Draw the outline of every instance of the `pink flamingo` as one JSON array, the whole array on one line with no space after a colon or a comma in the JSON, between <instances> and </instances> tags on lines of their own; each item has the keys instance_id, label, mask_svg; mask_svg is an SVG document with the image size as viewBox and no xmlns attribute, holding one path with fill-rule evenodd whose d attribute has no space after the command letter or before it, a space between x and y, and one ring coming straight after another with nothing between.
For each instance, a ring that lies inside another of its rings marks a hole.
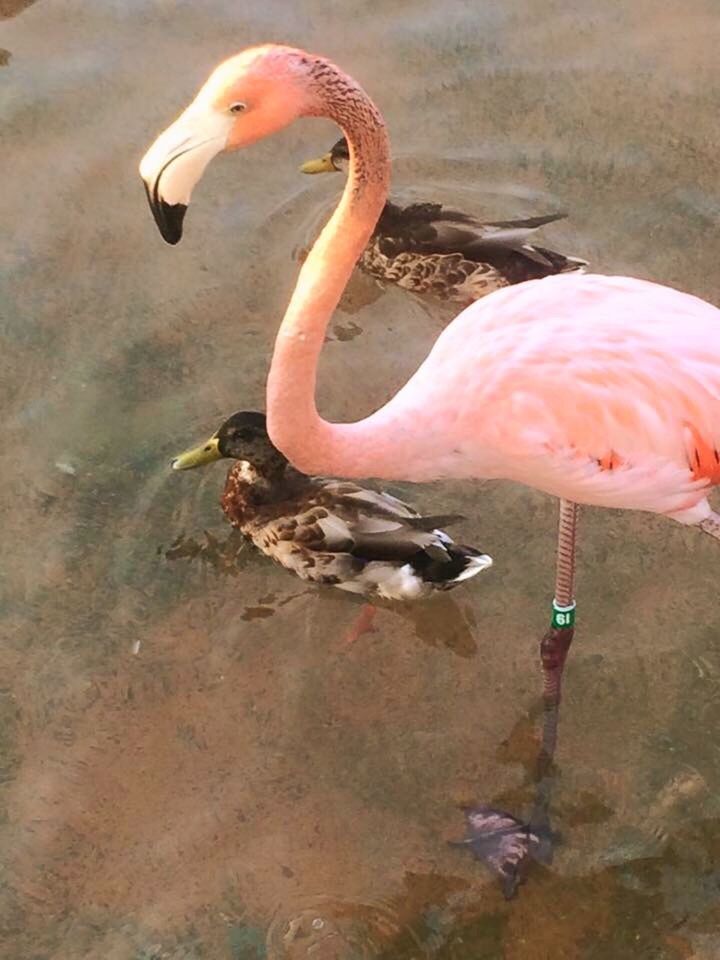
<instances>
[{"instance_id":1,"label":"pink flamingo","mask_svg":"<svg viewBox=\"0 0 720 960\"><path fill-rule=\"evenodd\" d=\"M577 503L660 513L720 539L720 518L706 500L710 487L720 481L720 310L694 296L638 279L572 274L555 276L503 289L468 307L441 334L424 363L390 402L359 423L333 424L321 419L315 405L316 370L327 324L386 201L390 173L388 137L381 114L359 85L328 59L286 46L264 45L246 50L218 65L188 108L156 139L139 166L158 227L167 243L178 243L192 189L215 154L238 149L270 135L302 116L328 116L340 126L350 146L350 174L340 203L306 259L278 334L267 385L267 423L272 441L301 471L347 477L422 481L440 478L501 478L522 482L562 499L553 621L541 644L546 704L558 707L563 666L573 634ZM483 807L468 813L469 844L501 874L511 893L525 855L540 844L538 834ZM555 720L545 724L545 760L555 746ZM482 831L494 832L499 843L489 852Z\"/></svg>"}]
</instances>

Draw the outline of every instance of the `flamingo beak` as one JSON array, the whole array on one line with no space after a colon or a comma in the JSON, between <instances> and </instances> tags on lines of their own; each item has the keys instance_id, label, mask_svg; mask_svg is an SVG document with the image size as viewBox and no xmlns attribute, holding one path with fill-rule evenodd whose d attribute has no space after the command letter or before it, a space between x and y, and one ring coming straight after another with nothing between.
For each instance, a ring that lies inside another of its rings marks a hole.
<instances>
[{"instance_id":1,"label":"flamingo beak","mask_svg":"<svg viewBox=\"0 0 720 960\"><path fill-rule=\"evenodd\" d=\"M163 238L168 244L175 245L181 240L183 222L193 188L200 179L210 161L225 148L232 123L232 117L226 113L193 103L181 116L156 139L143 158L139 168L153 216Z\"/></svg>"}]
</instances>

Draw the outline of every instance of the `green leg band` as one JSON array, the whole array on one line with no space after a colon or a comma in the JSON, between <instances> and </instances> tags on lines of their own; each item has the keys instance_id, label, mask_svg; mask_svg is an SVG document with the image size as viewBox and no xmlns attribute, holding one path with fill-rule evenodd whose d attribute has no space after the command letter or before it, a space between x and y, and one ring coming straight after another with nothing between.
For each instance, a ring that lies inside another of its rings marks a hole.
<instances>
[{"instance_id":1,"label":"green leg band","mask_svg":"<svg viewBox=\"0 0 720 960\"><path fill-rule=\"evenodd\" d=\"M553 599L552 608L552 615L551 626L554 628L564 629L573 628L575 623L575 614L576 606L575 602L568 606L561 606Z\"/></svg>"}]
</instances>

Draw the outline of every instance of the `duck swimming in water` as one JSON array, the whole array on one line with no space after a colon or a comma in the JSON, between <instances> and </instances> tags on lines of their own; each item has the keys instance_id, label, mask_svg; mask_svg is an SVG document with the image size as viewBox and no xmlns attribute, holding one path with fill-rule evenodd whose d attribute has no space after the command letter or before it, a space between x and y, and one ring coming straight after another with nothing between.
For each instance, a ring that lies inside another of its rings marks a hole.
<instances>
[{"instance_id":1,"label":"duck swimming in water","mask_svg":"<svg viewBox=\"0 0 720 960\"><path fill-rule=\"evenodd\" d=\"M459 519L455 516L424 517L398 498L346 481L308 476L293 468L269 440L263 413L241 411L228 418L207 442L182 454L172 461L173 470L191 469L225 457L236 460L229 470L221 504L227 519L263 553L304 580L332 586L367 597L400 600L422 599L437 591L447 591L492 565L491 557L472 547L457 544L437 525Z\"/></svg>"},{"instance_id":2,"label":"duck swimming in water","mask_svg":"<svg viewBox=\"0 0 720 960\"><path fill-rule=\"evenodd\" d=\"M364 272L383 282L392 283L418 294L429 294L442 300L469 303L503 287L560 273L583 271L588 261L567 256L530 242L529 238L540 227L563 218L566 214L554 214L526 219L499 221L481 221L467 214L432 202L416 203L403 207L387 200L372 235L358 262ZM326 155L302 164L301 171L307 174L330 172L348 172L349 152L346 138L340 138Z\"/></svg>"}]
</instances>

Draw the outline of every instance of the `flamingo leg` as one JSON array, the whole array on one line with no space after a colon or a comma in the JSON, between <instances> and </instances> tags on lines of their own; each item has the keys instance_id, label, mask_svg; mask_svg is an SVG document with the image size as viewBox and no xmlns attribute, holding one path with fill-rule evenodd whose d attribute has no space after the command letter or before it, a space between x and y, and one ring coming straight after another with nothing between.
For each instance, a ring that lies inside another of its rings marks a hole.
<instances>
[{"instance_id":1,"label":"flamingo leg","mask_svg":"<svg viewBox=\"0 0 720 960\"><path fill-rule=\"evenodd\" d=\"M543 706L542 737L535 770L536 790L532 813L527 824L506 812L484 805L465 810L467 825L466 838L458 843L469 847L476 858L483 861L501 880L504 894L508 899L514 896L519 885L524 882L531 859L547 864L552 862L555 837L550 825L549 811L553 780L553 760L556 748L564 666L574 633L576 548L578 505L561 499L559 521L555 589L551 625L540 642L540 654L543 676Z\"/></svg>"}]
</instances>

